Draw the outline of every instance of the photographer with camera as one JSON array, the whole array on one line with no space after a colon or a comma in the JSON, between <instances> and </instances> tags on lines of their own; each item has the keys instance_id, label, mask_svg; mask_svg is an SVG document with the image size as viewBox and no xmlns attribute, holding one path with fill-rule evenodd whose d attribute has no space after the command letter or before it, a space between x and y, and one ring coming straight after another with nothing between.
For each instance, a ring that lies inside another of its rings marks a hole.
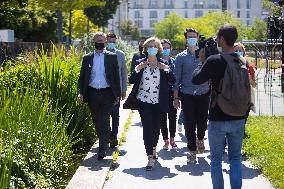
<instances>
[{"instance_id":1,"label":"photographer with camera","mask_svg":"<svg viewBox=\"0 0 284 189\"><path fill-rule=\"evenodd\" d=\"M192 75L194 70L196 69L200 62L196 55L195 51L198 50L197 43L199 36L197 31L192 28L188 28L184 33L185 38L187 43L187 48L176 56L175 67L176 84L174 86L174 107L179 109L180 105L180 99L184 114L184 121L185 133L187 140L187 146L189 150L189 153L187 157L187 162L192 163L196 161L196 152L202 153L205 149L204 145L204 141L205 132L207 128L207 121L209 101L209 89L208 82L199 83L197 86L192 83ZM196 127L197 129L197 141L196 138Z\"/></svg>"},{"instance_id":2,"label":"photographer with camera","mask_svg":"<svg viewBox=\"0 0 284 189\"><path fill-rule=\"evenodd\" d=\"M200 84L210 80L212 85L211 94L211 100L209 110L209 117L208 132L211 160L211 176L213 187L213 189L224 189L224 183L222 169L222 158L225 140L226 137L228 144L228 158L230 165L230 183L232 189L241 189L242 185L241 158L241 150L244 131L245 117L247 111L250 104L250 87L248 71L245 64L235 52L234 45L238 37L238 33L235 26L225 25L218 30L217 37L218 48L221 54L210 56L207 60L203 50L200 51L200 57L199 57L204 64L200 64L193 74L192 82L195 84Z\"/></svg>"}]
</instances>

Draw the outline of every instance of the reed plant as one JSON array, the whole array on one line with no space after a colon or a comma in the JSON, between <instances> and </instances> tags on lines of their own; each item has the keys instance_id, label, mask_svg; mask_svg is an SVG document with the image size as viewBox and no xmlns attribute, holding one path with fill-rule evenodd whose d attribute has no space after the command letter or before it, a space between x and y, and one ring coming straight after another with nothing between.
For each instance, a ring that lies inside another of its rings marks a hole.
<instances>
[{"instance_id":1,"label":"reed plant","mask_svg":"<svg viewBox=\"0 0 284 189\"><path fill-rule=\"evenodd\" d=\"M68 51L68 56L64 48L57 49L54 45L51 53L43 51L39 53L35 53L35 58L26 63L16 64L0 72L0 147L1 151L0 162L0 188L64 188L71 175L75 170L78 164L78 159L84 152L88 150L95 140L95 132L91 122L90 113L87 106L76 101L77 91L77 81L80 68L81 53L77 56L72 48Z\"/></svg>"}]
</instances>

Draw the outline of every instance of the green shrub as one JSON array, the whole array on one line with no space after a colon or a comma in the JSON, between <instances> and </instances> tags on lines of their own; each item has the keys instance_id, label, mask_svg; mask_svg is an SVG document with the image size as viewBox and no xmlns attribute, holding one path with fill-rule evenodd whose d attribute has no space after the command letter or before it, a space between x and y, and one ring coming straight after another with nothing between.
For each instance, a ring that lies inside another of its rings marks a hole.
<instances>
[{"instance_id":1,"label":"green shrub","mask_svg":"<svg viewBox=\"0 0 284 189\"><path fill-rule=\"evenodd\" d=\"M284 189L284 142L284 117L249 117L248 122L246 126L246 132L249 136L244 141L243 149L249 158L256 167L260 169L263 174L267 176L278 189Z\"/></svg>"},{"instance_id":2,"label":"green shrub","mask_svg":"<svg viewBox=\"0 0 284 189\"><path fill-rule=\"evenodd\" d=\"M93 125L92 124L88 107L84 104L79 103L76 99L77 93L77 82L80 66L81 55L76 56L72 48L67 57L64 49L59 50L53 47L51 58L47 56L47 52L40 52L32 62L17 64L17 63L0 73L0 146L1 150L0 169L0 188L9 188L9 186L17 188L64 188L69 178L75 170L77 165L82 154L87 151L96 139Z\"/></svg>"}]
</instances>

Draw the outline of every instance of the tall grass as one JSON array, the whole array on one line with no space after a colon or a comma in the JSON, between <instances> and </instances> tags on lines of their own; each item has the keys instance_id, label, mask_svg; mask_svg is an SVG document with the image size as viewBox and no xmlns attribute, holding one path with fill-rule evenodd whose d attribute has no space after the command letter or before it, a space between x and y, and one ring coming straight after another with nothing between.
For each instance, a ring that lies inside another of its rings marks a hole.
<instances>
[{"instance_id":1,"label":"tall grass","mask_svg":"<svg viewBox=\"0 0 284 189\"><path fill-rule=\"evenodd\" d=\"M72 48L68 57L62 47L59 51L54 45L52 50L52 54L50 58L47 52L42 51L31 61L27 62L23 62L0 73L0 146L1 150L0 169L0 188L64 188L68 179L76 168L77 164L78 156L88 149L93 143L95 139L95 134L86 105L81 104L76 101L77 91L77 82L80 66L81 55L76 56Z\"/></svg>"}]
</instances>

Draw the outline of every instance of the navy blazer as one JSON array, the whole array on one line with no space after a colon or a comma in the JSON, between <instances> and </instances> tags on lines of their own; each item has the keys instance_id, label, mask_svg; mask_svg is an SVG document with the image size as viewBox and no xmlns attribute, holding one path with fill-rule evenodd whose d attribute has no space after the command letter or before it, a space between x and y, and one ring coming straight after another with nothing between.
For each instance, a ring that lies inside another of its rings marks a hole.
<instances>
[{"instance_id":1,"label":"navy blazer","mask_svg":"<svg viewBox=\"0 0 284 189\"><path fill-rule=\"evenodd\" d=\"M112 90L113 94L115 98L120 97L121 92L120 85L119 71L117 59L117 55L114 53L105 50L104 55L104 62L106 79ZM87 99L87 95L89 83L90 78L93 65L94 52L91 52L83 57L82 64L79 77L78 80L78 94L82 94L83 96L83 101L85 102L89 101Z\"/></svg>"},{"instance_id":2,"label":"navy blazer","mask_svg":"<svg viewBox=\"0 0 284 189\"><path fill-rule=\"evenodd\" d=\"M163 70L160 70L160 83L159 100L159 104L161 113L165 113L169 111L169 87L175 83L175 77L171 69L167 72ZM137 73L134 69L132 72L129 78L129 83L134 85L131 92L129 96L132 95L136 97L138 93L140 83L144 69L142 69ZM147 58L144 58L139 60L138 64L147 60ZM159 58L158 57L158 61L164 63L165 63L163 59Z\"/></svg>"}]
</instances>

